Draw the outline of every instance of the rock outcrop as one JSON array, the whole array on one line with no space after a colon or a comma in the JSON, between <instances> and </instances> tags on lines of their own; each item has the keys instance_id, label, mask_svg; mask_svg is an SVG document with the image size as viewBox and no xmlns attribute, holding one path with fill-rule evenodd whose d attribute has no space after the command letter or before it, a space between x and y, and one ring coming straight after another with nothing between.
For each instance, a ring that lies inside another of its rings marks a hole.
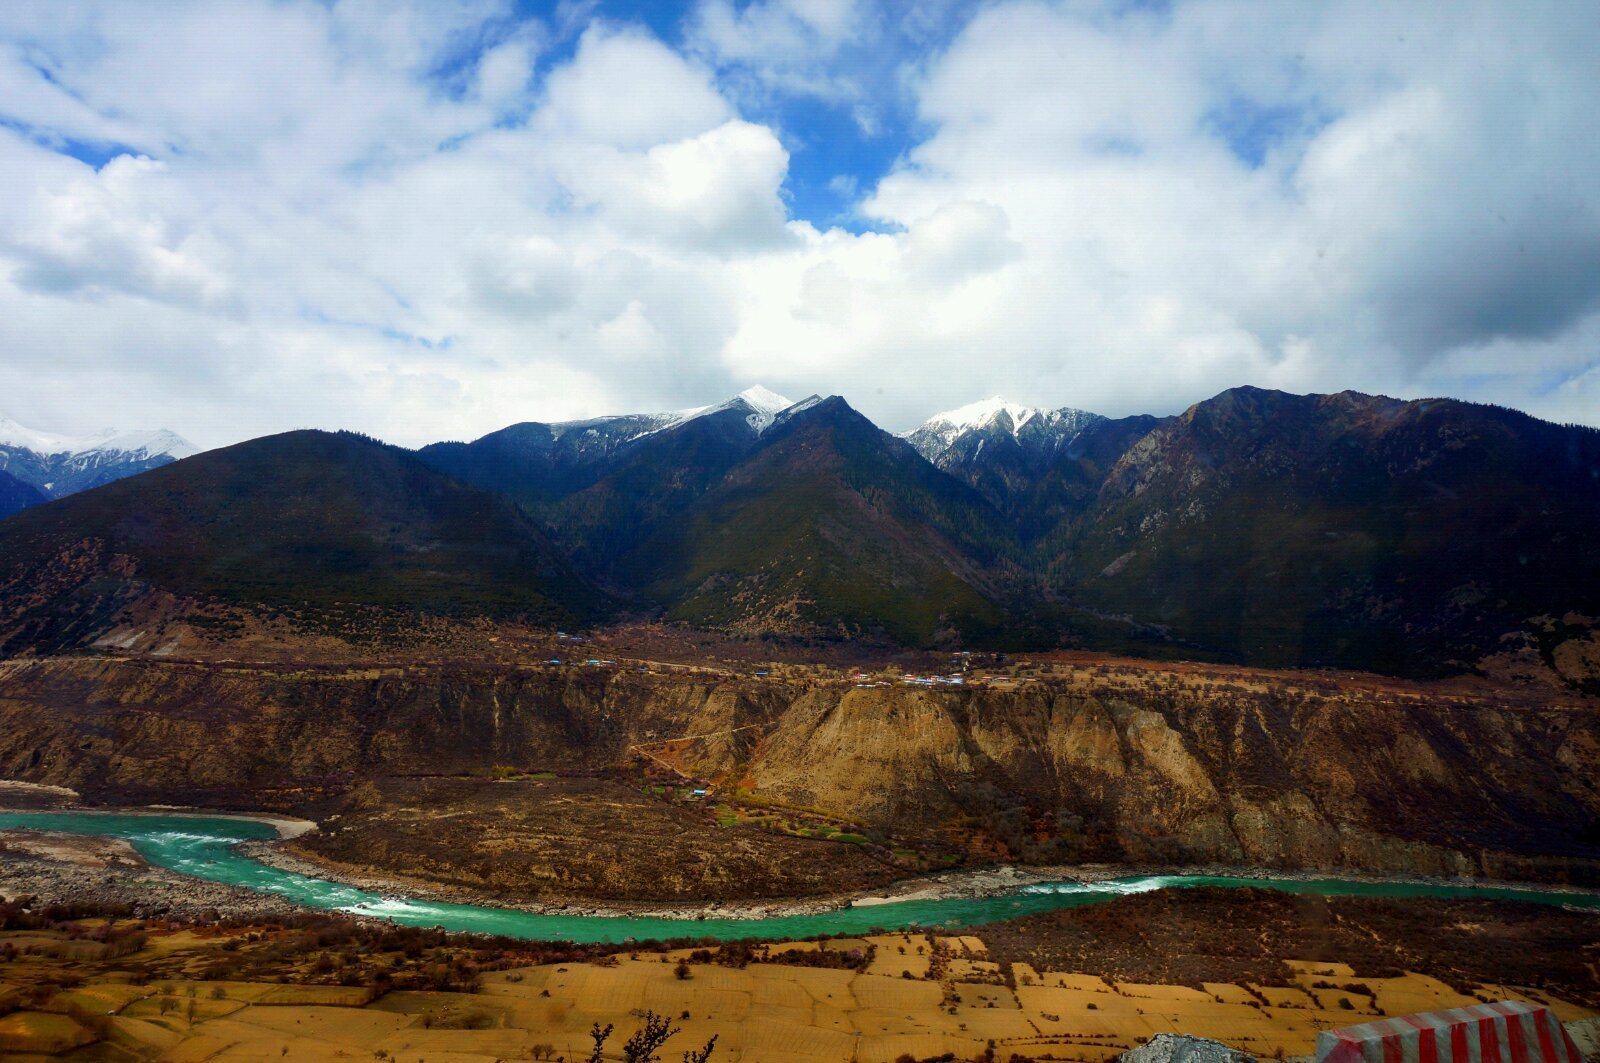
<instances>
[{"instance_id":1,"label":"rock outcrop","mask_svg":"<svg viewBox=\"0 0 1600 1063\"><path fill-rule=\"evenodd\" d=\"M1117 1063L1255 1063L1254 1057L1216 1041L1184 1035L1164 1034L1156 1034L1150 1041L1117 1057Z\"/></svg>"}]
</instances>

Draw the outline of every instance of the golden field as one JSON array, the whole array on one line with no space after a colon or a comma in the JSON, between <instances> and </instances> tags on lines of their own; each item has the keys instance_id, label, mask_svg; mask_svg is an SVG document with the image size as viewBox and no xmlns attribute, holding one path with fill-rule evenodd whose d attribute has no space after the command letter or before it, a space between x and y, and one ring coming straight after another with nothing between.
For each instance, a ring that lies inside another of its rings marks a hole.
<instances>
[{"instance_id":1,"label":"golden field","mask_svg":"<svg viewBox=\"0 0 1600 1063\"><path fill-rule=\"evenodd\" d=\"M679 1029L663 1050L669 1059L718 1037L713 1059L786 1063L847 1060L888 1063L903 1056L979 1058L992 1043L997 1057L1103 1062L1159 1032L1181 1032L1223 1041L1264 1059L1308 1054L1319 1030L1392 1014L1508 998L1550 1003L1565 1021L1593 1017L1598 1013L1520 986L1484 985L1467 995L1422 974L1370 979L1339 963L1289 961L1290 985L1206 983L1198 987L1116 981L1102 976L991 962L981 936L936 938L914 933L757 947L744 967L723 965L716 949L623 953L589 962L552 963L485 972L473 992L396 990L381 994L368 987L170 977L134 985L122 971L60 989L0 1018L0 1058L207 1061L390 1059L412 1063L465 1063L589 1056L593 1024L615 1024L606 1058L620 1058L621 1046L648 1010L669 1017ZM153 938L144 952L170 960L213 952L227 939L180 932ZM800 965L818 948L870 956L861 970Z\"/></svg>"}]
</instances>

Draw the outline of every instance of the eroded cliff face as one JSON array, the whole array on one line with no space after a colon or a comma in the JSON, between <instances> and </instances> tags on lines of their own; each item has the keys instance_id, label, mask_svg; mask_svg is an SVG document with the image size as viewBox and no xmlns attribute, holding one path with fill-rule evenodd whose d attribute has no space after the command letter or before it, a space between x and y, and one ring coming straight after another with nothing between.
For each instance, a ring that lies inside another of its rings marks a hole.
<instances>
[{"instance_id":1,"label":"eroded cliff face","mask_svg":"<svg viewBox=\"0 0 1600 1063\"><path fill-rule=\"evenodd\" d=\"M1037 683L1014 689L860 688L847 683L790 682L575 669L389 669L301 672L242 666L81 659L0 664L0 776L71 786L95 800L293 805L369 776L463 773L499 765L558 770L600 769L626 763L635 744L694 734L674 755L699 773L780 801L843 813L896 833L939 831L984 838L995 856L1023 859L1189 862L1513 877L1600 884L1600 710L1591 702L1544 705L1478 696L1401 697L1277 684L1212 690L1167 681Z\"/></svg>"}]
</instances>

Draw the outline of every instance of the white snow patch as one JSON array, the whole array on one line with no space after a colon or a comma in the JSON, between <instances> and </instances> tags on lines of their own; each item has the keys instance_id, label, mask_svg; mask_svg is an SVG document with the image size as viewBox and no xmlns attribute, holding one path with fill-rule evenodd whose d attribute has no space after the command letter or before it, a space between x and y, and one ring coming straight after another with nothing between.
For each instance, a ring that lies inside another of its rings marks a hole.
<instances>
[{"instance_id":1,"label":"white snow patch","mask_svg":"<svg viewBox=\"0 0 1600 1063\"><path fill-rule=\"evenodd\" d=\"M98 453L123 453L140 459L164 455L181 458L198 453L198 449L175 433L165 430L120 431L115 429L105 429L86 436L70 436L31 429L7 417L0 417L0 446L20 447L41 455L69 454L74 456Z\"/></svg>"},{"instance_id":2,"label":"white snow patch","mask_svg":"<svg viewBox=\"0 0 1600 1063\"><path fill-rule=\"evenodd\" d=\"M775 414L794 405L791 400L760 385L756 385L739 393L736 398L764 413Z\"/></svg>"},{"instance_id":3,"label":"white snow patch","mask_svg":"<svg viewBox=\"0 0 1600 1063\"><path fill-rule=\"evenodd\" d=\"M1050 409L1021 405L996 396L935 415L916 428L900 435L932 462L970 433L1001 429L1021 442L1024 428L1032 445L1053 448L1060 446L1102 418L1098 415L1071 408ZM981 444L966 460L975 460L984 448Z\"/></svg>"},{"instance_id":4,"label":"white snow patch","mask_svg":"<svg viewBox=\"0 0 1600 1063\"><path fill-rule=\"evenodd\" d=\"M94 437L99 442L86 449L103 452L120 452L147 457L166 455L179 459L199 453L199 449L173 432L162 429L122 432L107 430Z\"/></svg>"},{"instance_id":5,"label":"white snow patch","mask_svg":"<svg viewBox=\"0 0 1600 1063\"><path fill-rule=\"evenodd\" d=\"M1004 413L1010 416L1013 433L1029 420L1045 412L1038 408L1010 402L1000 397L996 396L935 415L927 421L924 427L930 427L938 424L947 425L960 431L988 426Z\"/></svg>"},{"instance_id":6,"label":"white snow patch","mask_svg":"<svg viewBox=\"0 0 1600 1063\"><path fill-rule=\"evenodd\" d=\"M778 414L794 405L789 399L758 385L747 389L723 403L706 408L694 415L700 416L729 409L744 407L750 410L745 420L758 435L770 427Z\"/></svg>"},{"instance_id":7,"label":"white snow patch","mask_svg":"<svg viewBox=\"0 0 1600 1063\"><path fill-rule=\"evenodd\" d=\"M52 434L28 428L7 417L0 417L0 445L19 447L42 454L70 452L73 448L69 437Z\"/></svg>"}]
</instances>

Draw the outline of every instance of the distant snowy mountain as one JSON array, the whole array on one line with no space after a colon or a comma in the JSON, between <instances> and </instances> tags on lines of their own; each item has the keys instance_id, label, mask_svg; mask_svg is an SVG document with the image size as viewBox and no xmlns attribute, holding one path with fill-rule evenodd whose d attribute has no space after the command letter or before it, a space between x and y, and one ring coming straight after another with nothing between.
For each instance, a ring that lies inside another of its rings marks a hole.
<instances>
[{"instance_id":1,"label":"distant snowy mountain","mask_svg":"<svg viewBox=\"0 0 1600 1063\"><path fill-rule=\"evenodd\" d=\"M1159 424L1152 416L1112 419L1073 408L1048 409L1026 406L994 397L937 415L903 437L938 469L970 485L1015 522L1016 531L1026 542L1048 534L1089 507L1108 470L1133 443Z\"/></svg>"},{"instance_id":2,"label":"distant snowy mountain","mask_svg":"<svg viewBox=\"0 0 1600 1063\"><path fill-rule=\"evenodd\" d=\"M745 414L746 423L758 434L769 428L779 414L796 405L793 401L761 386L756 385L721 403L684 412L679 423L730 410L736 410ZM813 396L807 402L814 401L817 397Z\"/></svg>"},{"instance_id":3,"label":"distant snowy mountain","mask_svg":"<svg viewBox=\"0 0 1600 1063\"><path fill-rule=\"evenodd\" d=\"M120 431L111 428L84 436L69 436L32 429L6 417L0 417L0 470L38 489L46 498L59 498L168 463L199 452L193 445L169 430Z\"/></svg>"},{"instance_id":4,"label":"distant snowy mountain","mask_svg":"<svg viewBox=\"0 0 1600 1063\"><path fill-rule=\"evenodd\" d=\"M693 420L729 411L740 411L751 429L758 435L772 424L777 415L794 404L788 399L759 385L750 388L723 402L712 405L662 413L613 415L577 421L548 423L528 422L501 431L508 431L534 425L548 429L552 442L569 441L575 450L591 449L600 454L610 453L620 446L649 435L679 426Z\"/></svg>"},{"instance_id":5,"label":"distant snowy mountain","mask_svg":"<svg viewBox=\"0 0 1600 1063\"><path fill-rule=\"evenodd\" d=\"M932 417L916 429L903 435L927 460L948 471L981 459L985 451L1000 447L1014 453L1020 451L1027 465L1043 465L1068 446L1075 437L1104 418L1097 414L1071 408L1048 409L1025 406L995 396Z\"/></svg>"}]
</instances>

